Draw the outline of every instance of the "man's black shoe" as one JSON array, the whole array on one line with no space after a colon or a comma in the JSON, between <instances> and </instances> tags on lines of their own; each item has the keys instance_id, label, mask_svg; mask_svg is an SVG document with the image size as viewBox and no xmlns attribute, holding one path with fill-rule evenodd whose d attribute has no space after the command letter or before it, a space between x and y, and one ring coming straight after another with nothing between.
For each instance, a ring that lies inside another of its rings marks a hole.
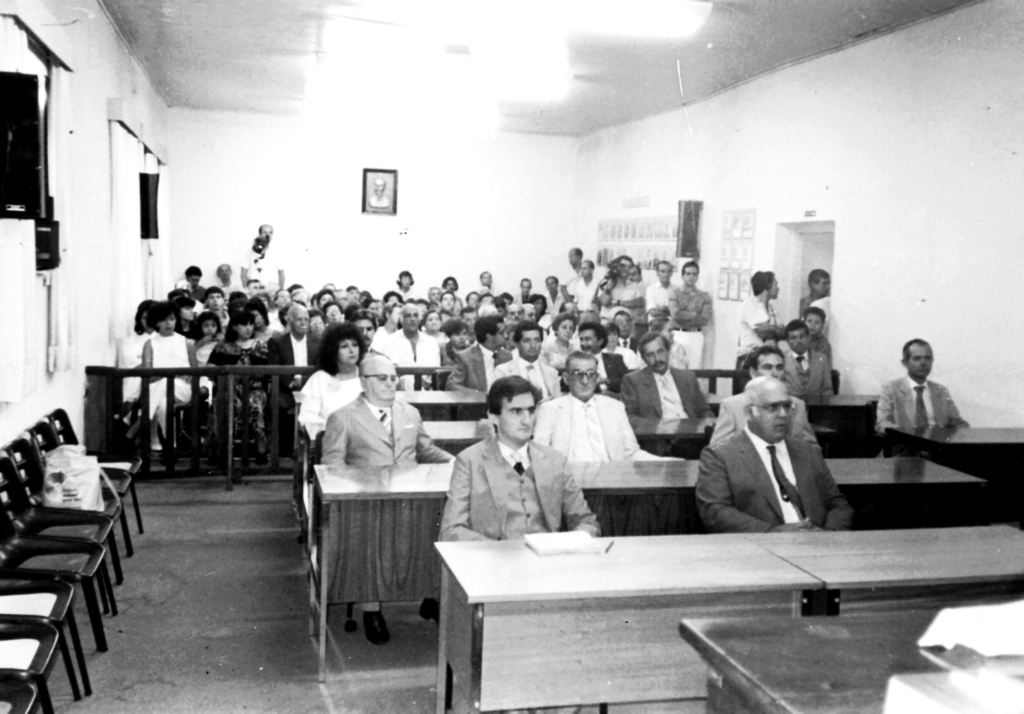
<instances>
[{"instance_id":1,"label":"man's black shoe","mask_svg":"<svg viewBox=\"0 0 1024 714\"><path fill-rule=\"evenodd\" d=\"M369 642L376 645L381 645L386 643L390 640L390 636L385 619L380 611L375 611L371 612L364 612L363 617L364 631Z\"/></svg>"}]
</instances>

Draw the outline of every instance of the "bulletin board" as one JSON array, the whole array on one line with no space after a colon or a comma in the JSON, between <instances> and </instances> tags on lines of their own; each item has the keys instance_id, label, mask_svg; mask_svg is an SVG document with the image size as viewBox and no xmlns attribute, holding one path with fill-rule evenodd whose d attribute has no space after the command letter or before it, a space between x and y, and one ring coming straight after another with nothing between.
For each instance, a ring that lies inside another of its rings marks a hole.
<instances>
[{"instance_id":1,"label":"bulletin board","mask_svg":"<svg viewBox=\"0 0 1024 714\"><path fill-rule=\"evenodd\" d=\"M643 270L654 270L658 262L665 260L672 262L676 255L679 232L679 217L675 215L621 219L604 219L598 221L597 257L596 262L598 266L604 266L620 255L628 255Z\"/></svg>"},{"instance_id":2,"label":"bulletin board","mask_svg":"<svg viewBox=\"0 0 1024 714\"><path fill-rule=\"evenodd\" d=\"M744 301L750 296L750 280L753 263L753 257L756 211L752 209L723 212L722 227L721 253L717 297L721 300Z\"/></svg>"}]
</instances>

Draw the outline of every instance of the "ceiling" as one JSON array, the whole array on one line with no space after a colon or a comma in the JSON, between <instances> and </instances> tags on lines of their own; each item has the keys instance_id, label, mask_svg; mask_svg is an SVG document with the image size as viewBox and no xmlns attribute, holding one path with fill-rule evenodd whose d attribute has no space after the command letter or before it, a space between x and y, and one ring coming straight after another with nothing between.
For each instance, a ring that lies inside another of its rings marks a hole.
<instances>
[{"instance_id":1,"label":"ceiling","mask_svg":"<svg viewBox=\"0 0 1024 714\"><path fill-rule=\"evenodd\" d=\"M607 126L649 116L700 99L773 70L870 38L980 0L719 0L698 33L684 40L642 39L573 35L568 36L568 55L572 76L568 93L561 100L546 102L501 102L498 107L501 130L579 136ZM100 0L168 106L227 111L285 113L301 112L311 76L332 50L325 44L326 29L353 6L349 0ZM367 72L386 64L387 50L345 61L350 71ZM378 22L346 22L347 31L378 37L401 30ZM362 0L360 4L369 19L390 0ZM391 77L382 69L376 86L389 87ZM373 92L361 101L373 107ZM492 0L494 8L515 6ZM389 7L388 22L396 17Z\"/></svg>"}]
</instances>

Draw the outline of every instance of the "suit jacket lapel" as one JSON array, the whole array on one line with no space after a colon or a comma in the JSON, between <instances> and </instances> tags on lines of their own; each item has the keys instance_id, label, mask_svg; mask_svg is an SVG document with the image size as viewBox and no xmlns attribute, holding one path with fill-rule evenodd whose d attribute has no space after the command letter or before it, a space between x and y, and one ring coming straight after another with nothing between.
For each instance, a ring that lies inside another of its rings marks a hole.
<instances>
[{"instance_id":1,"label":"suit jacket lapel","mask_svg":"<svg viewBox=\"0 0 1024 714\"><path fill-rule=\"evenodd\" d=\"M558 532L561 528L561 500L555 490L556 477L553 465L546 455L531 446L529 450L538 496L550 532Z\"/></svg>"},{"instance_id":2,"label":"suit jacket lapel","mask_svg":"<svg viewBox=\"0 0 1024 714\"><path fill-rule=\"evenodd\" d=\"M915 393L910 388L904 378L897 381L898 399L898 407L901 412L897 421L897 426L902 426L906 428L913 429L915 425L916 403Z\"/></svg>"},{"instance_id":3,"label":"suit jacket lapel","mask_svg":"<svg viewBox=\"0 0 1024 714\"><path fill-rule=\"evenodd\" d=\"M934 420L937 427L945 426L948 422L946 411L946 405L943 396L933 383L928 382L928 391L931 400Z\"/></svg>"},{"instance_id":4,"label":"suit jacket lapel","mask_svg":"<svg viewBox=\"0 0 1024 714\"><path fill-rule=\"evenodd\" d=\"M364 397L360 396L364 408L361 413L364 418L364 426L374 437L379 439L390 447L394 444L393 436L376 417L369 404ZM392 428L396 427L394 421L396 410L392 407Z\"/></svg>"},{"instance_id":5,"label":"suit jacket lapel","mask_svg":"<svg viewBox=\"0 0 1024 714\"><path fill-rule=\"evenodd\" d=\"M766 468L750 438L745 433L742 441L744 453L744 457L748 462L751 474L755 477L758 489L782 522L785 520L781 509L781 504L772 484L774 477Z\"/></svg>"},{"instance_id":6,"label":"suit jacket lapel","mask_svg":"<svg viewBox=\"0 0 1024 714\"><path fill-rule=\"evenodd\" d=\"M648 403L653 407L656 413L656 418L663 418L660 395L653 373L650 368L644 368L640 373L640 377L642 390L638 390L639 394L639 400L641 404Z\"/></svg>"},{"instance_id":7,"label":"suit jacket lapel","mask_svg":"<svg viewBox=\"0 0 1024 714\"><path fill-rule=\"evenodd\" d=\"M821 500L817 498L816 483L812 473L811 466L808 460L804 458L805 452L791 440L787 439L786 443L798 490L803 505L804 517L809 519L816 525L822 525L824 521L818 509Z\"/></svg>"},{"instance_id":8,"label":"suit jacket lapel","mask_svg":"<svg viewBox=\"0 0 1024 714\"><path fill-rule=\"evenodd\" d=\"M484 355L479 345L475 345L470 353L472 360L472 364L468 366L473 371L474 377L474 383L478 385L483 385L486 390L486 369L484 363Z\"/></svg>"}]
</instances>

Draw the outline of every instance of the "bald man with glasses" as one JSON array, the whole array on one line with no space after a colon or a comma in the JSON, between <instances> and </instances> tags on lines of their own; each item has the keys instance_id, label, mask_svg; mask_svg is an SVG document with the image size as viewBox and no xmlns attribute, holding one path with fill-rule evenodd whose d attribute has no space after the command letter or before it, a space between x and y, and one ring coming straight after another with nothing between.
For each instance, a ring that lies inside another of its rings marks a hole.
<instances>
[{"instance_id":1,"label":"bald man with glasses","mask_svg":"<svg viewBox=\"0 0 1024 714\"><path fill-rule=\"evenodd\" d=\"M695 493L700 516L708 532L769 532L835 530L847 530L852 526L853 510L836 485L818 447L789 437L794 404L784 383L772 377L759 377L750 381L745 391L748 401L746 408L747 422L741 431L702 452Z\"/></svg>"},{"instance_id":2,"label":"bald man with glasses","mask_svg":"<svg viewBox=\"0 0 1024 714\"><path fill-rule=\"evenodd\" d=\"M365 358L360 367L360 376L363 392L353 402L331 414L327 421L324 434L322 463L331 466L373 467L424 463L444 463L455 460L452 455L435 446L425 431L418 411L409 404L395 400L399 378L393 363L385 357L372 355ZM364 631L370 643L380 645L389 641L390 635L378 602L359 603L363 611ZM427 599L422 605L420 613L422 617L436 617L437 603Z\"/></svg>"}]
</instances>

